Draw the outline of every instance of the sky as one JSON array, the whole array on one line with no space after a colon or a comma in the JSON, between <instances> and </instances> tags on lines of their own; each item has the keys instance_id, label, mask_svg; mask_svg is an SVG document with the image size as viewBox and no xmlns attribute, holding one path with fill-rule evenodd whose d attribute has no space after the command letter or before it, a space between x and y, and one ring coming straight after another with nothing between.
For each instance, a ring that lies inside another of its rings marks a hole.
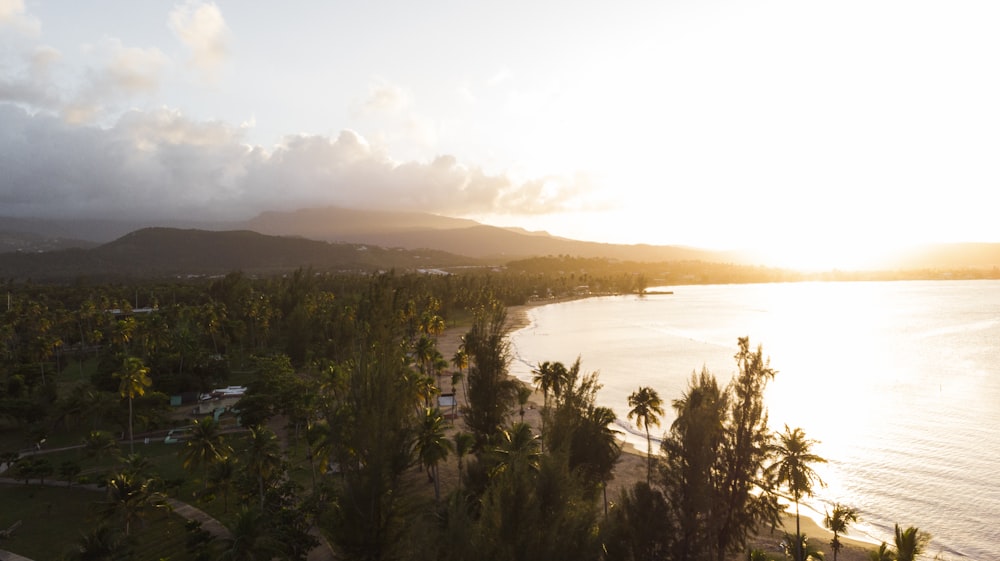
<instances>
[{"instance_id":1,"label":"sky","mask_svg":"<svg viewBox=\"0 0 1000 561\"><path fill-rule=\"evenodd\" d=\"M241 1L0 0L0 216L156 219L247 219L262 211L334 206L421 211L537 230L582 240L761 250L783 264L847 266L879 251L918 242L1000 241L996 212L1000 181L1000 6L995 1L845 0L834 2L706 0L564 1L305 1L281 3Z\"/></svg>"}]
</instances>

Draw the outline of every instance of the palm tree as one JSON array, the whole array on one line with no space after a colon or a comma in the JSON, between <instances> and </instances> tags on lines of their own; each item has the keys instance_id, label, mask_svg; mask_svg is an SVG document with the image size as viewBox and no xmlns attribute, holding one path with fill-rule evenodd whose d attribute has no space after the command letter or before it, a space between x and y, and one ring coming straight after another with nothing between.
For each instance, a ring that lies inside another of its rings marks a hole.
<instances>
[{"instance_id":1,"label":"palm tree","mask_svg":"<svg viewBox=\"0 0 1000 561\"><path fill-rule=\"evenodd\" d=\"M277 542L268 530L264 516L259 511L243 509L238 515L230 537L224 538L224 548L217 559L221 561L268 561L279 555L281 551L281 544Z\"/></svg>"},{"instance_id":2,"label":"palm tree","mask_svg":"<svg viewBox=\"0 0 1000 561\"><path fill-rule=\"evenodd\" d=\"M131 454L126 457L121 459L121 471L129 474L135 477L147 478L151 476L154 465L151 460L141 454Z\"/></svg>"},{"instance_id":3,"label":"palm tree","mask_svg":"<svg viewBox=\"0 0 1000 561\"><path fill-rule=\"evenodd\" d=\"M795 552L801 552L803 559L808 560L823 561L824 557L822 552L817 548L809 543L808 536L801 534L794 535L785 532L781 546L785 553L786 557Z\"/></svg>"},{"instance_id":4,"label":"palm tree","mask_svg":"<svg viewBox=\"0 0 1000 561\"><path fill-rule=\"evenodd\" d=\"M615 412L609 408L590 405L582 413L579 424L572 437L570 467L574 469L580 468L585 477L602 485L605 516L608 514L607 483L612 477L614 467L622 453L622 446L618 438L619 431L610 428L616 420Z\"/></svg>"},{"instance_id":5,"label":"palm tree","mask_svg":"<svg viewBox=\"0 0 1000 561\"><path fill-rule=\"evenodd\" d=\"M222 493L224 501L224 513L228 513L228 500L230 492L234 487L237 473L236 466L236 459L232 456L227 456L216 463L212 464L208 475L209 491L213 493Z\"/></svg>"},{"instance_id":6,"label":"palm tree","mask_svg":"<svg viewBox=\"0 0 1000 561\"><path fill-rule=\"evenodd\" d=\"M543 392L543 398L546 408L548 403L548 396L550 393L557 399L561 396L567 373L566 366L559 362L550 362L546 361L538 365L536 369L532 371L533 376L532 381L536 387Z\"/></svg>"},{"instance_id":7,"label":"palm tree","mask_svg":"<svg viewBox=\"0 0 1000 561\"><path fill-rule=\"evenodd\" d=\"M470 452L471 452L475 444L475 438L472 434L462 431L453 434L454 449L457 457L459 482L459 489L461 490L463 483L463 457Z\"/></svg>"},{"instance_id":8,"label":"palm tree","mask_svg":"<svg viewBox=\"0 0 1000 561\"><path fill-rule=\"evenodd\" d=\"M894 561L896 557L895 551L894 551L884 542L882 542L878 549L869 552L869 559L872 561Z\"/></svg>"},{"instance_id":9,"label":"palm tree","mask_svg":"<svg viewBox=\"0 0 1000 561\"><path fill-rule=\"evenodd\" d=\"M800 428L791 429L785 424L785 431L778 435L778 444L773 448L777 458L775 463L768 468L767 473L778 486L785 486L791 493L796 506L796 534L801 536L799 509L800 499L804 496L811 496L814 483L824 484L816 471L812 468L811 464L823 463L827 461L810 451L816 441L805 438L805 432ZM803 561L801 546L796 557L796 561Z\"/></svg>"},{"instance_id":10,"label":"palm tree","mask_svg":"<svg viewBox=\"0 0 1000 561\"><path fill-rule=\"evenodd\" d=\"M453 376L452 381L452 390L454 393L454 386L456 382L464 377L464 371L469 365L469 357L464 347L464 341L455 352L451 360L452 365L456 367L459 375L457 378Z\"/></svg>"},{"instance_id":11,"label":"palm tree","mask_svg":"<svg viewBox=\"0 0 1000 561\"><path fill-rule=\"evenodd\" d=\"M103 506L102 512L105 517L121 516L124 526L124 535L129 536L133 524L146 516L152 510L168 507L162 494L151 489L151 481L134 476L129 473L120 473L111 477L107 483L107 499Z\"/></svg>"},{"instance_id":12,"label":"palm tree","mask_svg":"<svg viewBox=\"0 0 1000 561\"><path fill-rule=\"evenodd\" d=\"M81 532L80 537L66 555L67 561L116 561L126 559L128 553L121 533L116 529L106 524L100 524L88 532Z\"/></svg>"},{"instance_id":13,"label":"palm tree","mask_svg":"<svg viewBox=\"0 0 1000 561\"><path fill-rule=\"evenodd\" d=\"M897 523L895 526L895 543L897 554L896 561L914 561L918 556L922 554L931 538L930 534L925 532L921 532L918 528L911 526L903 530Z\"/></svg>"},{"instance_id":14,"label":"palm tree","mask_svg":"<svg viewBox=\"0 0 1000 561\"><path fill-rule=\"evenodd\" d=\"M647 442L647 485L651 483L652 455L652 449L650 431L650 426L660 426L660 418L664 413L661 400L655 389L647 386L642 386L628 397L628 403L631 408L627 415L628 420L635 418L639 428L645 430Z\"/></svg>"},{"instance_id":15,"label":"palm tree","mask_svg":"<svg viewBox=\"0 0 1000 561\"><path fill-rule=\"evenodd\" d=\"M445 459L453 450L453 444L446 436L444 426L444 418L439 408L429 408L424 409L424 414L418 434L416 444L417 452L421 462L426 469L429 479L434 482L435 498L437 502L440 498L440 484L438 474L438 464Z\"/></svg>"},{"instance_id":16,"label":"palm tree","mask_svg":"<svg viewBox=\"0 0 1000 561\"><path fill-rule=\"evenodd\" d=\"M420 372L426 376L431 373L432 367L436 354L440 354L436 347L435 341L430 337L426 335L422 335L415 344L413 349L414 357L417 361Z\"/></svg>"},{"instance_id":17,"label":"palm tree","mask_svg":"<svg viewBox=\"0 0 1000 561\"><path fill-rule=\"evenodd\" d=\"M546 433L546 418L549 412L549 394L552 393L558 399L562 392L563 383L567 375L567 371L565 367L562 363L545 361L532 371L532 381L536 388L542 391L543 395L543 410L541 431L543 436L543 449L544 447L544 440Z\"/></svg>"},{"instance_id":18,"label":"palm tree","mask_svg":"<svg viewBox=\"0 0 1000 561\"><path fill-rule=\"evenodd\" d=\"M182 466L186 469L195 470L203 467L207 468L225 459L232 453L232 449L225 441L225 437L220 431L220 425L213 417L207 416L200 420L196 420L191 427L188 438L179 454L182 458Z\"/></svg>"},{"instance_id":19,"label":"palm tree","mask_svg":"<svg viewBox=\"0 0 1000 561\"><path fill-rule=\"evenodd\" d=\"M495 450L501 457L499 465L495 468L497 473L501 472L510 467L525 465L530 469L537 471L539 466L540 450L539 437L533 434L530 425L518 422L513 424L510 428L502 431L499 445Z\"/></svg>"},{"instance_id":20,"label":"palm tree","mask_svg":"<svg viewBox=\"0 0 1000 561\"><path fill-rule=\"evenodd\" d=\"M260 497L260 507L263 512L265 496L265 482L273 477L282 468L282 460L279 446L275 434L266 427L258 425L250 428L247 448L243 451L246 457L246 467L250 474L257 480Z\"/></svg>"},{"instance_id":21,"label":"palm tree","mask_svg":"<svg viewBox=\"0 0 1000 561\"><path fill-rule=\"evenodd\" d=\"M858 522L859 518L858 512L855 508L843 505L839 503L834 503L832 512L827 512L824 518L824 526L835 534L830 542L834 555L834 561L837 561L839 550L843 547L839 539L839 535L848 533L848 526L852 523Z\"/></svg>"},{"instance_id":22,"label":"palm tree","mask_svg":"<svg viewBox=\"0 0 1000 561\"><path fill-rule=\"evenodd\" d=\"M120 379L119 392L122 398L127 398L129 402L129 435L130 453L134 453L133 432L133 401L135 397L140 397L145 394L145 389L152 385L152 381L148 375L149 370L139 357L125 357L122 366L115 376Z\"/></svg>"},{"instance_id":23,"label":"palm tree","mask_svg":"<svg viewBox=\"0 0 1000 561\"><path fill-rule=\"evenodd\" d=\"M99 461L106 456L115 456L120 452L118 444L112 435L106 432L94 430L88 433L82 440L83 448L83 454L85 458L92 458Z\"/></svg>"}]
</instances>

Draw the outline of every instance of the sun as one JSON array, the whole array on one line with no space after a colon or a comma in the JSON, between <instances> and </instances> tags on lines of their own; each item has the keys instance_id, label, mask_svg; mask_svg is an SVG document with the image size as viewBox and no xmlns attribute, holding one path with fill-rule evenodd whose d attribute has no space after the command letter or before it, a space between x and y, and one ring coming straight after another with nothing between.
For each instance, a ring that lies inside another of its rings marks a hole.
<instances>
[{"instance_id":1,"label":"sun","mask_svg":"<svg viewBox=\"0 0 1000 561\"><path fill-rule=\"evenodd\" d=\"M826 240L820 241L805 239L797 240L789 239L763 246L754 251L764 265L797 270L805 272L813 272L837 270L846 271L867 271L884 269L891 266L891 257L900 249L892 244L873 240Z\"/></svg>"}]
</instances>

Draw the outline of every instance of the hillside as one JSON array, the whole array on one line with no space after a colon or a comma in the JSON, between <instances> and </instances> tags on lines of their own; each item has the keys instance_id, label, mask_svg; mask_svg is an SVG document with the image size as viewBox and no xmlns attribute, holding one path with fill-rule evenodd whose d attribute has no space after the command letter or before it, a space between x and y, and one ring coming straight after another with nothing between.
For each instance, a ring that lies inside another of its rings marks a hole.
<instances>
[{"instance_id":1,"label":"hillside","mask_svg":"<svg viewBox=\"0 0 1000 561\"><path fill-rule=\"evenodd\" d=\"M109 279L127 277L216 275L238 270L258 274L273 274L308 267L323 271L356 271L363 272L393 269L409 270L474 264L475 260L438 251L411 251L354 244L333 243L289 237L270 236L248 231L213 232L201 230L162 228L146 228L128 234L114 241L92 249L73 249L40 253L9 253L0 255L0 278L46 280L77 278Z\"/></svg>"},{"instance_id":2,"label":"hillside","mask_svg":"<svg viewBox=\"0 0 1000 561\"><path fill-rule=\"evenodd\" d=\"M503 228L481 224L471 220L449 218L425 213L359 210L330 207L289 212L267 212L243 224L246 229L274 235L292 235L328 241L375 244L380 246L412 249L429 248L470 257L499 261L549 255L565 255L651 262L683 260L699 260L713 262L740 262L738 254L674 246L620 245L581 241L553 236L545 232L533 232L517 228Z\"/></svg>"},{"instance_id":3,"label":"hillside","mask_svg":"<svg viewBox=\"0 0 1000 561\"><path fill-rule=\"evenodd\" d=\"M174 220L138 225L128 222L10 218L0 218L0 253L5 264L0 275L10 275L12 271L29 270L39 272L57 270L64 276L87 268L86 264L97 258L91 254L64 253L58 258L7 257L3 252L46 253L73 247L85 249L117 240L129 232L151 227L220 232L244 231L244 237L251 233L305 239L336 244L358 244L415 251L424 258L439 253L444 262L487 262L495 264L541 256L565 256L645 263L692 261L738 265L769 265L749 252L715 251L680 246L611 244L574 240L551 235L547 232L489 226L468 219L452 218L427 213L366 210L327 207L305 209L289 212L266 212L243 222L189 223ZM967 243L916 247L887 256L880 270L889 271L974 271L977 276L1000 267L1000 243ZM286 260L301 262L304 257L294 254L260 252L232 247L218 256L218 262L265 270L284 267ZM152 264L148 255L136 255L137 265L116 265L124 270L183 271L196 257L182 252L174 256L179 262L170 266L166 254L160 253ZM334 249L323 247L324 258L312 255L304 261L343 263L346 268L356 267L358 256L344 252L333 259ZM397 267L405 266L393 253L380 253L375 262ZM236 255L245 254L241 260L234 260ZM264 262L267 256L273 257L273 262ZM257 238L243 237L244 243Z\"/></svg>"}]
</instances>

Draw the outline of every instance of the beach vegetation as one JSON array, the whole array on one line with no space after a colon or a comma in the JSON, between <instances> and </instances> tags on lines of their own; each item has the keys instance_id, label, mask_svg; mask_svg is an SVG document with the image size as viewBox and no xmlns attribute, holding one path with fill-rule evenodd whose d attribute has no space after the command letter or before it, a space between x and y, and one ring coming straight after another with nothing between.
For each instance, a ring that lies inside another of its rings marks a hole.
<instances>
[{"instance_id":1,"label":"beach vegetation","mask_svg":"<svg viewBox=\"0 0 1000 561\"><path fill-rule=\"evenodd\" d=\"M850 525L858 522L860 518L856 508L839 503L835 503L831 511L826 511L823 522L824 526L833 533L833 537L830 543L834 556L834 561L837 561L838 554L842 547L839 537L848 533Z\"/></svg>"},{"instance_id":2,"label":"beach vegetation","mask_svg":"<svg viewBox=\"0 0 1000 561\"><path fill-rule=\"evenodd\" d=\"M783 536L781 545L786 557L784 558L792 560L801 559L805 561L824 561L824 553L813 544L809 544L809 537L799 532L792 534L786 532Z\"/></svg>"},{"instance_id":3,"label":"beach vegetation","mask_svg":"<svg viewBox=\"0 0 1000 561\"><path fill-rule=\"evenodd\" d=\"M713 519L720 506L716 500L721 494L721 470L719 464L726 441L726 421L729 408L729 393L721 389L716 379L706 368L697 375L692 374L687 390L671 403L677 415L661 445L660 484L669 503L670 516L663 518L669 523L670 551L675 559L690 559L698 552L711 551L716 542L713 532Z\"/></svg>"},{"instance_id":4,"label":"beach vegetation","mask_svg":"<svg viewBox=\"0 0 1000 561\"><path fill-rule=\"evenodd\" d=\"M765 474L774 457L773 434L768 427L763 395L767 383L775 374L760 346L752 351L748 338L739 338L736 359L739 372L723 390L707 369L692 377L685 393L672 404L678 416L663 439L657 461L657 476L641 487L637 485L619 501L631 508L645 507L655 514L659 532L634 534L618 525L612 525L611 541L631 552L656 551L665 559L701 559L723 561L729 556L744 553L751 534L761 527L775 526L781 513L773 483ZM650 544L635 543L641 535L653 540ZM633 520L643 515L624 512L622 516Z\"/></svg>"},{"instance_id":5,"label":"beach vegetation","mask_svg":"<svg viewBox=\"0 0 1000 561\"><path fill-rule=\"evenodd\" d=\"M913 561L923 554L931 539L931 534L921 531L916 527L911 526L903 528L896 524L894 530L895 537L896 561Z\"/></svg>"},{"instance_id":6,"label":"beach vegetation","mask_svg":"<svg viewBox=\"0 0 1000 561\"><path fill-rule=\"evenodd\" d=\"M664 413L662 406L662 401L655 389L645 386L632 393L628 398L629 411L627 416L631 421L634 417L639 428L645 431L647 443L647 484L651 482L653 457L650 430L650 426L660 426L660 418Z\"/></svg>"},{"instance_id":7,"label":"beach vegetation","mask_svg":"<svg viewBox=\"0 0 1000 561\"><path fill-rule=\"evenodd\" d=\"M465 349L469 356L469 370L466 380L469 401L462 411L465 424L477 441L477 448L485 447L499 437L506 420L513 409L516 398L517 382L508 376L509 363L511 359L509 346L506 307L492 297L476 310L472 325L465 337Z\"/></svg>"},{"instance_id":8,"label":"beach vegetation","mask_svg":"<svg viewBox=\"0 0 1000 561\"><path fill-rule=\"evenodd\" d=\"M813 485L818 484L823 485L823 481L813 467L813 464L823 463L827 461L811 451L815 441L806 438L804 431L800 428L791 429L785 424L784 432L777 435L777 442L774 446L775 462L767 468L766 473L777 487L785 487L791 494L795 505L796 535L801 536L799 505L801 499L812 494ZM795 561L806 561L805 552L801 546L801 540L795 540L796 551Z\"/></svg>"},{"instance_id":9,"label":"beach vegetation","mask_svg":"<svg viewBox=\"0 0 1000 561\"><path fill-rule=\"evenodd\" d=\"M736 376L726 385L704 369L672 404L676 418L663 436L658 455L653 445L665 403L652 387L638 388L626 405L648 441L644 479L609 501L605 494L622 454L613 411L594 402L601 385L597 373L583 371L581 363L541 362L534 370L532 384L542 393L541 430L533 424L529 386L508 376L511 357L507 306L583 284L596 288L645 285L645 279L592 273L478 272L441 278L410 274L336 275L304 270L282 277L258 277L242 273L192 281L113 285L16 286L0 334L0 449L44 452L58 444L80 448L34 457L13 452L3 456L26 481L50 477L59 465L59 492L77 493L75 482L105 483L102 521L81 514L60 548L64 551L81 529L99 547L134 552L135 536L160 523L165 496L195 503L225 525L232 536L210 537L192 527L190 551L169 550L171 559L301 559L316 542L312 526L340 559L606 559L723 560L746 555L749 535L777 520L779 488L797 501L809 493L786 468L766 469L790 461L792 446L782 438L809 445L800 428L778 435L769 430L762 392L775 373L760 349L739 338ZM457 321L469 327L453 360L452 390L465 392L459 420L436 404L448 363L437 347L442 328ZM220 417L194 420L190 405L223 383L248 386L244 397ZM148 438L140 454L121 455L123 441ZM32 347L46 335L64 342L47 354ZM161 444L167 429L183 427L183 444ZM29 311L47 318L46 329L15 315ZM171 410L163 403L169 394L184 404ZM34 467L38 458L52 459L45 469ZM134 559L155 559L153 550ZM814 463L799 453L801 466ZM129 391L126 377L139 384Z\"/></svg>"},{"instance_id":10,"label":"beach vegetation","mask_svg":"<svg viewBox=\"0 0 1000 561\"><path fill-rule=\"evenodd\" d=\"M445 420L439 408L426 407L424 412L415 443L420 461L427 471L428 479L434 486L435 501L440 500L440 478L438 472L438 466L443 461L455 450L452 442L447 436L445 430Z\"/></svg>"}]
</instances>

